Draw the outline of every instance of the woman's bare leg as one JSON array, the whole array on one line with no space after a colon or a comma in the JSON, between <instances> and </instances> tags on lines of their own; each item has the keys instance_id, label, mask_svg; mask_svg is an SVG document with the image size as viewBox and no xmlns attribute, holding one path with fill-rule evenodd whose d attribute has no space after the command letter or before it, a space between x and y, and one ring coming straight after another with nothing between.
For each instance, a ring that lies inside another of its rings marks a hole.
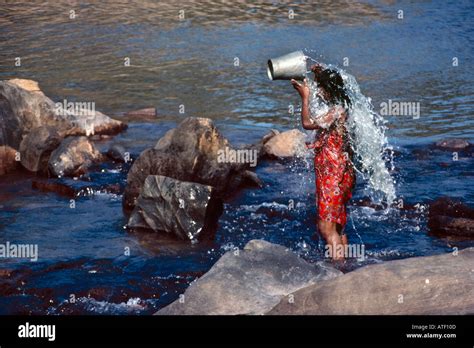
<instances>
[{"instance_id":1,"label":"woman's bare leg","mask_svg":"<svg viewBox=\"0 0 474 348\"><path fill-rule=\"evenodd\" d=\"M331 249L330 250L332 251L331 256L333 260L344 260L344 245L340 235L338 234L336 223L323 221L319 220L318 223L318 227L321 234ZM347 243L347 237L346 240Z\"/></svg>"}]
</instances>

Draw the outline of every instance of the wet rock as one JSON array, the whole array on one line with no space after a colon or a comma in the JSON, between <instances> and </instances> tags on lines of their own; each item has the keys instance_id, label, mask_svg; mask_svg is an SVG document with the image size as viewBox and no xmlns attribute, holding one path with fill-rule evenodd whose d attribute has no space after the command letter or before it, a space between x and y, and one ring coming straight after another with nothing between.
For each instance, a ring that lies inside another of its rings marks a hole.
<instances>
[{"instance_id":1,"label":"wet rock","mask_svg":"<svg viewBox=\"0 0 474 348\"><path fill-rule=\"evenodd\" d=\"M7 145L15 149L19 149L20 144L24 136L35 128L42 126L49 126L54 127L61 136L74 135L105 134L115 134L126 128L126 125L119 121L112 119L98 111L93 114L88 116L84 114L85 109L80 107L74 110L63 103L55 103L42 93L35 81L15 79L8 81L0 81L0 122L5 132L0 135L0 143Z\"/></svg>"},{"instance_id":2,"label":"wet rock","mask_svg":"<svg viewBox=\"0 0 474 348\"><path fill-rule=\"evenodd\" d=\"M181 181L163 176L150 175L146 179L139 196L134 210L131 215L128 224L128 228L141 228L150 229L156 232L165 232L184 240L194 240L198 238L205 238L213 235L217 227L217 221L223 210L222 202L211 186Z\"/></svg>"},{"instance_id":3,"label":"wet rock","mask_svg":"<svg viewBox=\"0 0 474 348\"><path fill-rule=\"evenodd\" d=\"M132 111L128 112L124 115L126 119L130 120L141 121L156 120L157 116L157 113L156 108L152 107L150 108L146 108Z\"/></svg>"},{"instance_id":4,"label":"wet rock","mask_svg":"<svg viewBox=\"0 0 474 348\"><path fill-rule=\"evenodd\" d=\"M85 173L90 166L103 160L103 156L88 138L83 136L81 137L69 137L63 140L59 147L55 150L52 153L49 160L48 166L50 173L56 176L77 176Z\"/></svg>"},{"instance_id":5,"label":"wet rock","mask_svg":"<svg viewBox=\"0 0 474 348\"><path fill-rule=\"evenodd\" d=\"M227 315L250 314L262 314L268 311L281 301L288 301L288 294L306 286L341 276L343 274L328 264L321 262L311 265L283 246L277 245L261 240L251 240L241 251L230 251L223 255L206 274L191 284L184 294L184 303L177 301L162 309L156 314L161 315Z\"/></svg>"},{"instance_id":6,"label":"wet rock","mask_svg":"<svg viewBox=\"0 0 474 348\"><path fill-rule=\"evenodd\" d=\"M222 161L220 155L227 149L232 149L227 139L221 135L210 119L190 117L184 120L175 128L169 131L159 140L154 148L145 150L133 164L127 178L127 186L124 193L123 204L125 210L130 211L134 206L144 182L148 175L160 175L170 177L178 180L198 183L215 187L218 193L224 195L231 195L245 180L249 179L249 174L244 172L250 168L250 163L234 161Z\"/></svg>"},{"instance_id":7,"label":"wet rock","mask_svg":"<svg viewBox=\"0 0 474 348\"><path fill-rule=\"evenodd\" d=\"M124 147L120 145L116 144L114 144L108 149L107 154L106 152L107 157L116 162L122 163L126 161L126 151Z\"/></svg>"},{"instance_id":8,"label":"wet rock","mask_svg":"<svg viewBox=\"0 0 474 348\"><path fill-rule=\"evenodd\" d=\"M58 133L55 128L48 126L42 126L34 129L24 137L20 145L21 164L30 171L35 172L47 172L49 158L51 154L60 144L63 138Z\"/></svg>"},{"instance_id":9,"label":"wet rock","mask_svg":"<svg viewBox=\"0 0 474 348\"><path fill-rule=\"evenodd\" d=\"M468 141L464 139L451 138L449 139L444 139L439 141L435 143L435 146L440 149L447 150L463 150L467 149L470 145Z\"/></svg>"},{"instance_id":10,"label":"wet rock","mask_svg":"<svg viewBox=\"0 0 474 348\"><path fill-rule=\"evenodd\" d=\"M11 172L19 168L19 161L15 160L17 159L17 151L14 149L8 146L0 146L0 175L3 175L9 172Z\"/></svg>"},{"instance_id":11,"label":"wet rock","mask_svg":"<svg viewBox=\"0 0 474 348\"><path fill-rule=\"evenodd\" d=\"M453 236L474 238L474 209L466 205L459 200L447 197L440 197L429 205L428 226L431 234L443 236Z\"/></svg>"},{"instance_id":12,"label":"wet rock","mask_svg":"<svg viewBox=\"0 0 474 348\"><path fill-rule=\"evenodd\" d=\"M264 153L267 157L274 158L284 158L300 156L306 151L306 146L305 144L306 134L296 129L292 129L278 134L272 137L265 143L263 147Z\"/></svg>"},{"instance_id":13,"label":"wet rock","mask_svg":"<svg viewBox=\"0 0 474 348\"><path fill-rule=\"evenodd\" d=\"M474 275L473 271L474 257L474 248L469 248L461 251L457 254L450 253L436 256L407 258L402 260L390 261L379 264L366 266L332 279L306 287L293 293L294 303L283 300L267 314L286 315L451 315L474 314Z\"/></svg>"},{"instance_id":14,"label":"wet rock","mask_svg":"<svg viewBox=\"0 0 474 348\"><path fill-rule=\"evenodd\" d=\"M33 180L32 183L32 188L43 192L52 192L66 197L71 198L75 197L77 195L77 191L73 188L66 185L62 183L47 181Z\"/></svg>"}]
</instances>

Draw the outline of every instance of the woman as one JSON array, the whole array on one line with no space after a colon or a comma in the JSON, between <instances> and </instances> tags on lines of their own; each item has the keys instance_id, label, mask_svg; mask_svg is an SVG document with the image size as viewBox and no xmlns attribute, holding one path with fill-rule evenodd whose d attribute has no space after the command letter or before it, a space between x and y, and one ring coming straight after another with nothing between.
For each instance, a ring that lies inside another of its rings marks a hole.
<instances>
[{"instance_id":1,"label":"woman","mask_svg":"<svg viewBox=\"0 0 474 348\"><path fill-rule=\"evenodd\" d=\"M324 69L318 65L314 65L311 70L315 75L315 80L318 84L320 96L329 107L329 111L322 116L320 122L314 122L310 116L310 90L306 78L303 84L294 80L290 81L302 98L302 108L301 117L303 128L318 131L315 141L311 146L316 154L314 160L316 176L316 187L318 214L318 228L327 244L326 249L334 260L343 260L348 241L344 229L347 219L346 204L352 195L352 190L355 184L355 175L352 163L352 153L345 124L350 100L346 93L341 75L334 70ZM321 124L329 126L324 129Z\"/></svg>"}]
</instances>

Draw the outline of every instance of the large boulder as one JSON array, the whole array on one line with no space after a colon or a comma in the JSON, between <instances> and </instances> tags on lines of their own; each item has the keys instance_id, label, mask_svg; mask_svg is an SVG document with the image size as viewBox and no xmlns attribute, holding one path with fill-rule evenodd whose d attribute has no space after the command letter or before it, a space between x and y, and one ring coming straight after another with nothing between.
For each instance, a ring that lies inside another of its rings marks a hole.
<instances>
[{"instance_id":1,"label":"large boulder","mask_svg":"<svg viewBox=\"0 0 474 348\"><path fill-rule=\"evenodd\" d=\"M184 120L175 128L169 131L159 140L154 148L145 150L133 164L128 174L127 185L123 199L123 206L126 211L132 210L146 178L150 175L160 175L170 177L178 180L198 183L215 187L218 194L229 194L242 184L246 184L248 180L253 181L257 180L256 176L248 173L250 163L243 161L229 161L221 155L227 151L233 149L226 138L221 135L210 119L190 117Z\"/></svg>"},{"instance_id":2,"label":"large boulder","mask_svg":"<svg viewBox=\"0 0 474 348\"><path fill-rule=\"evenodd\" d=\"M11 172L17 169L18 167L19 162L17 160L17 151L12 148L8 146L1 145L0 148L0 175L3 175L9 172Z\"/></svg>"},{"instance_id":3,"label":"large boulder","mask_svg":"<svg viewBox=\"0 0 474 348\"><path fill-rule=\"evenodd\" d=\"M305 139L306 141L306 134L296 129L292 129L275 135L271 137L268 141L266 141L263 147L265 156L272 158L287 158L294 157L303 156L306 150Z\"/></svg>"},{"instance_id":4,"label":"large boulder","mask_svg":"<svg viewBox=\"0 0 474 348\"><path fill-rule=\"evenodd\" d=\"M385 262L381 264L366 266L346 274L340 277L306 287L293 293L294 302L282 301L267 314L286 315L447 315L474 314L474 247L455 253L425 257L417 257L400 260Z\"/></svg>"},{"instance_id":5,"label":"large boulder","mask_svg":"<svg viewBox=\"0 0 474 348\"><path fill-rule=\"evenodd\" d=\"M104 157L94 145L87 137L82 136L80 137L69 137L63 140L58 148L51 153L48 164L48 168L50 173L56 176L77 176L85 173L89 167L102 161Z\"/></svg>"},{"instance_id":6,"label":"large boulder","mask_svg":"<svg viewBox=\"0 0 474 348\"><path fill-rule=\"evenodd\" d=\"M35 172L47 172L49 158L51 154L60 144L63 138L59 134L54 127L48 126L42 126L32 130L25 136L20 144L20 152L21 164L30 171Z\"/></svg>"},{"instance_id":7,"label":"large boulder","mask_svg":"<svg viewBox=\"0 0 474 348\"><path fill-rule=\"evenodd\" d=\"M141 228L150 229L156 232L165 232L174 235L181 239L192 240L212 236L217 227L217 221L223 210L222 200L216 196L214 187L189 182L185 182L163 176L149 175L146 179L140 193L134 210L130 217L128 224L128 228Z\"/></svg>"},{"instance_id":8,"label":"large boulder","mask_svg":"<svg viewBox=\"0 0 474 348\"><path fill-rule=\"evenodd\" d=\"M0 122L4 129L4 134L0 133L0 143L7 145L15 149L19 149L20 144L24 136L34 129L41 126L50 126L55 128L57 132L63 136L72 135L107 134L115 134L127 127L122 122L112 119L96 110L92 115L87 115L84 108L78 107L74 109L63 103L55 103L42 92L35 81L18 79L7 81L0 81Z\"/></svg>"},{"instance_id":9,"label":"large boulder","mask_svg":"<svg viewBox=\"0 0 474 348\"><path fill-rule=\"evenodd\" d=\"M322 262L311 264L303 260L283 246L277 245L261 240L251 240L242 250L230 251L223 255L209 271L196 281L192 283L181 298L161 310L156 314L163 315L217 315L264 314L281 301L292 301L287 295L299 289L313 284L317 284L325 280L339 277L342 273L331 266Z\"/></svg>"},{"instance_id":10,"label":"large boulder","mask_svg":"<svg viewBox=\"0 0 474 348\"><path fill-rule=\"evenodd\" d=\"M460 200L447 197L442 197L430 203L428 217L428 226L432 234L440 236L453 236L463 238L474 238L474 209L461 202Z\"/></svg>"}]
</instances>

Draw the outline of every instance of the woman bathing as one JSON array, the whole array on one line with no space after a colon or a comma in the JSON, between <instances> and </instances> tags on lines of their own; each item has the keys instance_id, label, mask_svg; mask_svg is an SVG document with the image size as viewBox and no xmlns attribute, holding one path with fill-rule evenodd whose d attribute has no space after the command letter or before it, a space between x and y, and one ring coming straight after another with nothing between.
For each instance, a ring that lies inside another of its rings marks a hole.
<instances>
[{"instance_id":1,"label":"woman bathing","mask_svg":"<svg viewBox=\"0 0 474 348\"><path fill-rule=\"evenodd\" d=\"M310 147L314 149L315 156L314 161L316 176L316 189L318 213L318 229L325 240L331 257L335 260L344 260L344 254L348 241L344 229L347 218L346 205L352 195L352 190L355 184L355 174L352 162L352 152L345 124L350 104L350 100L345 91L341 75L336 71L323 68L319 65L315 65L310 69L315 75L315 80L319 88L319 95L329 109L315 121L311 118L310 109L310 90L307 78L302 84L294 80L290 81L301 97L302 101L301 119L303 128L317 131L315 142Z\"/></svg>"}]
</instances>

